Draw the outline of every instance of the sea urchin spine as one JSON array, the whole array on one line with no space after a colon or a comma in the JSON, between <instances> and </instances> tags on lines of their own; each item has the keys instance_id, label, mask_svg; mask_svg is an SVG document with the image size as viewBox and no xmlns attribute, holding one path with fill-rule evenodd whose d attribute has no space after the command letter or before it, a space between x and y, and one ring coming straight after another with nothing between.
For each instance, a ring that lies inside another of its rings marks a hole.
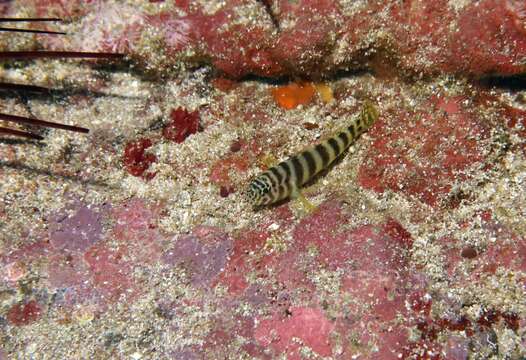
<instances>
[{"instance_id":1,"label":"sea urchin spine","mask_svg":"<svg viewBox=\"0 0 526 360\"><path fill-rule=\"evenodd\" d=\"M0 54L0 59L27 59L50 58L68 58L91 59L114 59L121 58L125 55L117 53L109 53L62 51L2 51ZM26 117L0 113L0 120L10 122L21 123L54 128L83 133L89 133L88 129L81 127L63 124ZM49 89L42 87L31 85L0 82L0 90L11 91L34 92L48 92ZM0 134L4 134L33 139L42 140L41 136L27 132L4 127L0 127ZM58 35L62 35L66 34L65 32L29 29L23 29L0 27L0 31L32 33ZM0 18L0 22L47 22L62 21L61 19L55 18Z\"/></svg>"}]
</instances>

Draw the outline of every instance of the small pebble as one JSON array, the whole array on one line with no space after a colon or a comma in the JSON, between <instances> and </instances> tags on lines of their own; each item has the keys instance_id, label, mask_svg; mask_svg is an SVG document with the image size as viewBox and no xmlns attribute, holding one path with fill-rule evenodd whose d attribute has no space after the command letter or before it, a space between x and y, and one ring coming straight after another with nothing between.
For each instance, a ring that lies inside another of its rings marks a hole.
<instances>
[{"instance_id":1,"label":"small pebble","mask_svg":"<svg viewBox=\"0 0 526 360\"><path fill-rule=\"evenodd\" d=\"M461 256L464 258L471 259L475 258L477 256L477 252L475 248L471 246L467 246L463 248L461 252Z\"/></svg>"},{"instance_id":2,"label":"small pebble","mask_svg":"<svg viewBox=\"0 0 526 360\"><path fill-rule=\"evenodd\" d=\"M241 143L239 140L234 142L230 145L230 151L233 152L237 152L241 150Z\"/></svg>"},{"instance_id":3,"label":"small pebble","mask_svg":"<svg viewBox=\"0 0 526 360\"><path fill-rule=\"evenodd\" d=\"M303 127L308 130L311 130L319 128L319 127L316 123L306 122L304 124L303 122Z\"/></svg>"},{"instance_id":4,"label":"small pebble","mask_svg":"<svg viewBox=\"0 0 526 360\"><path fill-rule=\"evenodd\" d=\"M220 191L220 196L224 198L228 197L230 194L234 192L234 188L230 186L221 186Z\"/></svg>"}]
</instances>

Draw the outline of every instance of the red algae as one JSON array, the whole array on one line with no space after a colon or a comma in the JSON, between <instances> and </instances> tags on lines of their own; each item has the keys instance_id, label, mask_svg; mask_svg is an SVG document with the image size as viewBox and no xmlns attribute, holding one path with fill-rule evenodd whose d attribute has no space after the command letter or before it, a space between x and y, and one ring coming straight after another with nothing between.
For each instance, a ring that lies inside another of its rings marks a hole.
<instances>
[{"instance_id":1,"label":"red algae","mask_svg":"<svg viewBox=\"0 0 526 360\"><path fill-rule=\"evenodd\" d=\"M34 300L31 300L24 304L17 304L11 307L7 314L7 319L11 324L19 326L23 325L27 325L32 323L36 321L40 318L42 312L42 308L40 304Z\"/></svg>"},{"instance_id":2,"label":"red algae","mask_svg":"<svg viewBox=\"0 0 526 360\"><path fill-rule=\"evenodd\" d=\"M14 261L21 261L29 263L31 261L42 257L49 253L52 249L48 239L43 240L39 241L25 245L17 249L14 249L8 253L5 257L1 257L2 261L8 263Z\"/></svg>"},{"instance_id":3,"label":"red algae","mask_svg":"<svg viewBox=\"0 0 526 360\"><path fill-rule=\"evenodd\" d=\"M386 323L374 320L374 316L364 317L359 321L354 321L339 332L343 334L350 334L347 337L346 348L343 356L339 357L343 359L350 354L355 357L361 357L382 360L388 360L400 358L405 359L410 358L403 355L408 344L408 328L403 324Z\"/></svg>"},{"instance_id":4,"label":"red algae","mask_svg":"<svg viewBox=\"0 0 526 360\"><path fill-rule=\"evenodd\" d=\"M196 133L199 129L199 113L196 111L190 112L181 107L172 110L170 114L170 122L166 124L162 132L164 138L168 140L173 141L177 143L181 143L189 136Z\"/></svg>"},{"instance_id":5,"label":"red algae","mask_svg":"<svg viewBox=\"0 0 526 360\"><path fill-rule=\"evenodd\" d=\"M6 282L10 283L14 283L23 278L28 273L28 269L24 262L20 261L14 261L7 264L3 267L3 278Z\"/></svg>"},{"instance_id":6,"label":"red algae","mask_svg":"<svg viewBox=\"0 0 526 360\"><path fill-rule=\"evenodd\" d=\"M237 0L224 3L211 14L206 14L206 10L200 8L195 15L195 28L206 49L206 53L209 54L211 63L223 73L232 78L240 78L248 73L257 73L264 76L272 76L279 75L283 70L281 65L275 61L267 44L274 30L272 23L261 9L260 4L244 0ZM241 7L251 11L251 26L243 25L244 20L241 12L237 11ZM222 31L216 31L221 28L225 29Z\"/></svg>"},{"instance_id":7,"label":"red algae","mask_svg":"<svg viewBox=\"0 0 526 360\"><path fill-rule=\"evenodd\" d=\"M416 327L421 333L421 341L412 344L411 348L415 349L422 348L423 343L427 342L434 343L440 334L446 332L452 332L459 331L464 332L469 337L473 337L478 333L483 333L500 322L506 327L514 331L518 330L520 319L515 313L505 313L492 309L484 309L479 317L473 321L462 315L454 314L450 317L442 317L435 319L430 316L428 312L416 320ZM434 344L433 347L440 348L439 344Z\"/></svg>"},{"instance_id":8,"label":"red algae","mask_svg":"<svg viewBox=\"0 0 526 360\"><path fill-rule=\"evenodd\" d=\"M430 315L432 304L432 300L431 296L426 293L422 291L417 291L412 293L409 299L409 303L412 310L419 315L426 317Z\"/></svg>"},{"instance_id":9,"label":"red algae","mask_svg":"<svg viewBox=\"0 0 526 360\"><path fill-rule=\"evenodd\" d=\"M486 251L480 255L479 259L483 272L494 273L499 267L505 269L526 272L526 240L515 236L512 239L514 243L505 243L505 239L501 238L497 243L490 245Z\"/></svg>"},{"instance_id":10,"label":"red algae","mask_svg":"<svg viewBox=\"0 0 526 360\"><path fill-rule=\"evenodd\" d=\"M302 3L280 3L278 12L271 6L244 0L226 1L212 8L179 0L172 11L158 7L157 12L150 10L147 15L141 6L107 4L103 2L56 1L41 0L30 4L38 14L46 13L75 19L84 17L85 13L101 11L100 15L86 20L79 37L93 40L87 45L79 42L79 46L100 48L106 44L111 49L127 52L144 63L150 63L158 54L150 48L143 50L144 35L153 28L173 62L182 60L187 63L212 64L218 72L237 79L250 74L269 77L306 75L329 76L339 70L361 69L365 66L373 66L376 59L403 73L490 75L511 75L524 73L523 57L526 47L524 24L524 6L520 1L498 0L486 0L479 3L453 6L447 0L368 3L359 5L331 1L316 1L306 0ZM250 13L250 22L238 10L240 6Z\"/></svg>"},{"instance_id":11,"label":"red algae","mask_svg":"<svg viewBox=\"0 0 526 360\"><path fill-rule=\"evenodd\" d=\"M524 110L512 107L502 103L502 107L499 111L503 119L506 119L506 126L516 133L525 140L526 138L526 110ZM522 146L518 150L526 153L526 147Z\"/></svg>"},{"instance_id":12,"label":"red algae","mask_svg":"<svg viewBox=\"0 0 526 360\"><path fill-rule=\"evenodd\" d=\"M154 154L146 153L146 150L153 145L152 141L146 138L142 138L128 143L125 148L123 158L123 162L127 170L132 176L143 177L146 179L150 179L154 177L156 173L145 173L149 166L157 160L156 156Z\"/></svg>"}]
</instances>

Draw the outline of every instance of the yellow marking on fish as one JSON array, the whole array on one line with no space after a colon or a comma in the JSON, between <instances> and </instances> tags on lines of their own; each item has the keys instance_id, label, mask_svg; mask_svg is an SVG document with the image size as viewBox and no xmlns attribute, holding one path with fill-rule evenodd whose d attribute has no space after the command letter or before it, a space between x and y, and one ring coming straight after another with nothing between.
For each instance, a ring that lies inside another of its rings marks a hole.
<instances>
[{"instance_id":1,"label":"yellow marking on fish","mask_svg":"<svg viewBox=\"0 0 526 360\"><path fill-rule=\"evenodd\" d=\"M303 151L299 154L270 168L255 178L250 184L246 193L249 202L255 206L269 205L290 197L296 199L299 195L299 189L321 171L326 168L337 158L364 132L378 119L378 112L372 104L366 102L359 116L352 121L349 126L334 136L314 146Z\"/></svg>"}]
</instances>

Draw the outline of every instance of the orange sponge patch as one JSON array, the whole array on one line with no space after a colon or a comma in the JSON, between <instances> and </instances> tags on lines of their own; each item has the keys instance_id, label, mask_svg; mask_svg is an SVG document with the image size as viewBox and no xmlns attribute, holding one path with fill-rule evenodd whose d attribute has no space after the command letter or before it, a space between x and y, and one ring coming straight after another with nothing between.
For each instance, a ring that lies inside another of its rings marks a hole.
<instances>
[{"instance_id":1,"label":"orange sponge patch","mask_svg":"<svg viewBox=\"0 0 526 360\"><path fill-rule=\"evenodd\" d=\"M296 108L300 105L304 105L310 103L314 97L316 90L312 83L291 83L291 84L274 88L271 91L272 95L278 106L284 109L288 110Z\"/></svg>"}]
</instances>

